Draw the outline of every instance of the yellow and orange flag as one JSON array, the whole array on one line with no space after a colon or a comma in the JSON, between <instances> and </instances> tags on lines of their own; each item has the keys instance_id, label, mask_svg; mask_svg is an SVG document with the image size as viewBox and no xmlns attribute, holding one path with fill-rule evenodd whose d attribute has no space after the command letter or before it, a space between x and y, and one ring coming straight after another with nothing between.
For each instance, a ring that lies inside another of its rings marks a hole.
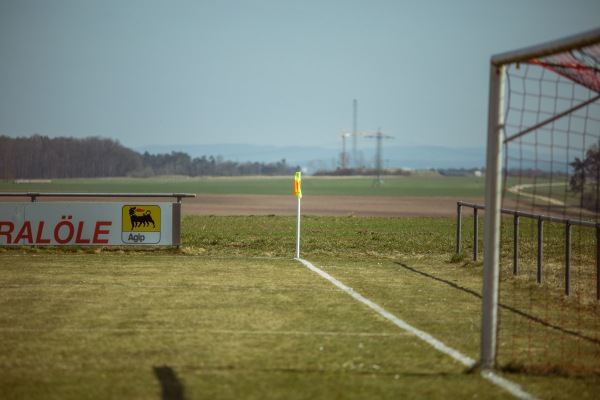
<instances>
[{"instance_id":1,"label":"yellow and orange flag","mask_svg":"<svg viewBox=\"0 0 600 400\"><path fill-rule=\"evenodd\" d=\"M296 172L295 176L294 187L294 193L298 198L298 199L302 198L301 185L301 172Z\"/></svg>"}]
</instances>

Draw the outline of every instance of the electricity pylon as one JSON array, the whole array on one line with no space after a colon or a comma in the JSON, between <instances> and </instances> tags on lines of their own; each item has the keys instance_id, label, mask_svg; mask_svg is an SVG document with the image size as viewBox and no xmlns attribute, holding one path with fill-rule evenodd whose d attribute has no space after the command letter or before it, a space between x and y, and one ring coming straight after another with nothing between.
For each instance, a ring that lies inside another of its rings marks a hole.
<instances>
[{"instance_id":1,"label":"electricity pylon","mask_svg":"<svg viewBox=\"0 0 600 400\"><path fill-rule=\"evenodd\" d=\"M371 138L376 138L377 142L375 161L376 171L377 176L373 183L373 187L374 186L380 187L383 183L381 178L382 166L382 141L385 137L385 139L390 139L394 136L387 135L378 130L376 133L372 134L365 135L366 137Z\"/></svg>"}]
</instances>

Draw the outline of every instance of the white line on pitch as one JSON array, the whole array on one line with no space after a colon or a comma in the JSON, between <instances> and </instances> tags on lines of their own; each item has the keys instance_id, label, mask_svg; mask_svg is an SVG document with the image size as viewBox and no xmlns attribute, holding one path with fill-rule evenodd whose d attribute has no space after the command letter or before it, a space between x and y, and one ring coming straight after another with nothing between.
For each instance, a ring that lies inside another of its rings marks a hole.
<instances>
[{"instance_id":1,"label":"white line on pitch","mask_svg":"<svg viewBox=\"0 0 600 400\"><path fill-rule=\"evenodd\" d=\"M384 309L375 303L364 297L339 281L324 271L316 267L308 261L300 258L294 258L298 261L314 272L318 274L329 281L337 287L359 301L372 309L402 329L413 334L439 351L450 356L455 360L468 367L473 367L477 364L475 360L446 345L429 334L412 326ZM503 378L491 371L482 371L481 376L487 380L509 392L514 396L520 399L535 399L532 395L522 390L520 386L515 383Z\"/></svg>"},{"instance_id":2,"label":"white line on pitch","mask_svg":"<svg viewBox=\"0 0 600 400\"><path fill-rule=\"evenodd\" d=\"M60 328L38 328L0 327L0 332L33 332L56 333L156 333L189 333L204 334L245 335L304 336L330 336L367 337L397 337L404 336L409 333L402 334L396 333L368 332L317 331L282 331L260 330L211 330L188 328L179 329L175 328L70 328L66 327Z\"/></svg>"}]
</instances>

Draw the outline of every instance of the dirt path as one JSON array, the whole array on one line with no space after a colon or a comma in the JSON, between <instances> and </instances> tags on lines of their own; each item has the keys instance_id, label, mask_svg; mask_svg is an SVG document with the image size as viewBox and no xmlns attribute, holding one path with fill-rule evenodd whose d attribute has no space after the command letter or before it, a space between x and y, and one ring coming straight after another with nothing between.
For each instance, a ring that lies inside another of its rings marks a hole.
<instances>
[{"instance_id":1,"label":"dirt path","mask_svg":"<svg viewBox=\"0 0 600 400\"><path fill-rule=\"evenodd\" d=\"M565 206L565 203L562 201L548 197L540 195L535 195L531 193L524 191L533 187L537 187L560 186L564 186L564 183L560 183L548 184L525 184L517 185L507 188L508 192L522 196L531 198L538 201L542 204L544 203L552 205Z\"/></svg>"}]
</instances>

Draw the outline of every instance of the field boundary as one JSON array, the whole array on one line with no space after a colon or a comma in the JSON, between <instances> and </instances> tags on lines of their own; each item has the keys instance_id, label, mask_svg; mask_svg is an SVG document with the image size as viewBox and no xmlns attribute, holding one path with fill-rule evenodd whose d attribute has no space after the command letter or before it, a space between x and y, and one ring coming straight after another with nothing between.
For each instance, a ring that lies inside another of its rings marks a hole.
<instances>
[{"instance_id":1,"label":"field boundary","mask_svg":"<svg viewBox=\"0 0 600 400\"><path fill-rule=\"evenodd\" d=\"M477 366L477 362L473 359L450 347L432 336L426 332L412 326L363 296L324 271L314 265L308 261L301 258L294 258L311 270L327 280L352 297L370 308L400 328L413 334L418 338L424 341L439 351L449 356L463 365L469 368L473 368ZM518 399L526 399L531 400L535 398L525 391L517 384L498 375L492 371L488 370L483 370L480 375L485 379L505 390Z\"/></svg>"}]
</instances>

